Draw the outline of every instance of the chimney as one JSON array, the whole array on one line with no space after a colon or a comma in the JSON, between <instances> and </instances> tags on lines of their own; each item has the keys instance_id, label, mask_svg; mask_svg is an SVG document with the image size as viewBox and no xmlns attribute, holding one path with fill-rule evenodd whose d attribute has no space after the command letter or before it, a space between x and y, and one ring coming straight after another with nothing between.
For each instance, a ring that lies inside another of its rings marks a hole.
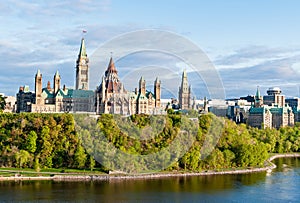
<instances>
[{"instance_id":1,"label":"chimney","mask_svg":"<svg viewBox=\"0 0 300 203\"><path fill-rule=\"evenodd\" d=\"M50 81L48 81L47 86L47 90L50 91L51 91L51 86Z\"/></svg>"}]
</instances>

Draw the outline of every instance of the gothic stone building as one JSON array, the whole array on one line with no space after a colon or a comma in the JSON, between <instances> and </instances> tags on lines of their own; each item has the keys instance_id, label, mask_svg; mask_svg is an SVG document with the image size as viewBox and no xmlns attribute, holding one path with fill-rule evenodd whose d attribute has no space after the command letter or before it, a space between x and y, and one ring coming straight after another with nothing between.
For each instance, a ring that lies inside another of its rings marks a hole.
<instances>
[{"instance_id":1,"label":"gothic stone building","mask_svg":"<svg viewBox=\"0 0 300 203\"><path fill-rule=\"evenodd\" d=\"M184 70L182 76L181 86L179 88L178 99L179 97L179 105L180 109L186 109L184 110L190 109L192 108L191 95L191 86L189 86L187 76L186 70Z\"/></svg>"},{"instance_id":2,"label":"gothic stone building","mask_svg":"<svg viewBox=\"0 0 300 203\"><path fill-rule=\"evenodd\" d=\"M76 89L70 89L65 87L61 88L61 79L60 75L57 70L54 76L53 81L53 88L48 80L47 86L43 88L42 77L40 70L37 71L35 78L35 92L30 92L28 87L24 88L20 87L19 93L17 95L17 112L39 112L43 113L64 112L95 112L95 95L94 91L88 89L88 59L85 46L84 40L82 37L78 58L76 62Z\"/></svg>"},{"instance_id":3,"label":"gothic stone building","mask_svg":"<svg viewBox=\"0 0 300 203\"><path fill-rule=\"evenodd\" d=\"M139 83L139 88L132 92L127 91L122 83L119 78L118 73L112 58L110 58L109 64L102 79L100 86L96 89L96 113L99 114L119 114L123 115L142 114L161 114L162 112L160 101L161 90L160 83L159 79L157 77L154 83L154 93L146 90L146 82L143 77L140 78Z\"/></svg>"}]
</instances>

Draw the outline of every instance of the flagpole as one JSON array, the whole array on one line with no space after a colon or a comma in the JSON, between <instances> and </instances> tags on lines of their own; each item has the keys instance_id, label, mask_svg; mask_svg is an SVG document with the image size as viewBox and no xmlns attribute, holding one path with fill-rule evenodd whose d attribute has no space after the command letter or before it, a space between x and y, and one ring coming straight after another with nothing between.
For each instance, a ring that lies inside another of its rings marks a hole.
<instances>
[{"instance_id":1,"label":"flagpole","mask_svg":"<svg viewBox=\"0 0 300 203\"><path fill-rule=\"evenodd\" d=\"M84 38L84 36L87 32L84 28L82 31L82 38Z\"/></svg>"}]
</instances>

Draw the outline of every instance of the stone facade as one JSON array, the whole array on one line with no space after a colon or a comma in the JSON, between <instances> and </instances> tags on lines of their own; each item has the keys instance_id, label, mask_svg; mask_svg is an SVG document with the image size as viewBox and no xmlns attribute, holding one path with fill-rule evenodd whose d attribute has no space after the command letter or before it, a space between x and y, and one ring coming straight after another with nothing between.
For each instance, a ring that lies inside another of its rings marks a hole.
<instances>
[{"instance_id":1,"label":"stone facade","mask_svg":"<svg viewBox=\"0 0 300 203\"><path fill-rule=\"evenodd\" d=\"M78 58L76 62L76 89L70 89L65 87L61 88L61 77L58 71L55 74L53 78L53 88L48 80L47 86L43 89L42 75L39 69L35 76L35 92L31 92L28 87L20 87L19 93L17 95L17 112L37 112L44 113L67 112L95 112L95 92L91 90L88 90L88 60L84 43L84 39L82 39L80 48Z\"/></svg>"},{"instance_id":2,"label":"stone facade","mask_svg":"<svg viewBox=\"0 0 300 203\"><path fill-rule=\"evenodd\" d=\"M38 69L35 79L35 93L30 91L29 92L29 87L25 88L21 88L17 96L17 112L35 112L44 113L67 112L95 112L94 103L94 91L88 90L79 90L69 89L64 86L63 88L60 88L60 76L58 71L55 73L53 81L54 83L52 88L49 80L45 88L42 88L42 74Z\"/></svg>"},{"instance_id":3,"label":"stone facade","mask_svg":"<svg viewBox=\"0 0 300 203\"><path fill-rule=\"evenodd\" d=\"M86 51L84 38L82 38L81 43L80 49L77 61L76 62L76 90L80 90L80 89L84 90L88 90L89 88L89 64L88 66L89 61Z\"/></svg>"},{"instance_id":4,"label":"stone facade","mask_svg":"<svg viewBox=\"0 0 300 203\"><path fill-rule=\"evenodd\" d=\"M142 114L161 114L162 112L160 101L160 96L161 92L160 87L160 82L158 78L154 81L154 93L146 90L146 82L143 77L140 78L139 83L139 88L132 92L128 92L124 87L118 76L118 72L116 68L112 58L110 58L109 64L102 79L100 86L96 89L96 114L119 114L123 115Z\"/></svg>"},{"instance_id":5,"label":"stone facade","mask_svg":"<svg viewBox=\"0 0 300 203\"><path fill-rule=\"evenodd\" d=\"M266 102L265 103L260 95L259 90L257 87L257 92L255 98L254 106L250 108L249 113L248 121L248 125L259 128L278 128L286 126L293 126L294 124L294 114L291 107L290 107L284 103L283 98L285 98L280 95L281 92L279 88L273 89L275 88L270 88L268 91L268 95L267 99L270 99ZM271 96L273 98L275 103L270 103L271 99L270 100ZM272 95L269 91L274 91L276 90L276 93L273 92ZM277 99L280 98L279 100Z\"/></svg>"},{"instance_id":6,"label":"stone facade","mask_svg":"<svg viewBox=\"0 0 300 203\"><path fill-rule=\"evenodd\" d=\"M186 70L184 70L182 75L181 86L179 88L178 99L179 97L179 105L181 109L190 109L192 108L191 95L191 88L188 83L187 75Z\"/></svg>"},{"instance_id":7,"label":"stone facade","mask_svg":"<svg viewBox=\"0 0 300 203\"><path fill-rule=\"evenodd\" d=\"M270 111L267 107L254 107L249 110L248 124L253 127L260 128L258 129L265 128L272 128L272 115Z\"/></svg>"}]
</instances>

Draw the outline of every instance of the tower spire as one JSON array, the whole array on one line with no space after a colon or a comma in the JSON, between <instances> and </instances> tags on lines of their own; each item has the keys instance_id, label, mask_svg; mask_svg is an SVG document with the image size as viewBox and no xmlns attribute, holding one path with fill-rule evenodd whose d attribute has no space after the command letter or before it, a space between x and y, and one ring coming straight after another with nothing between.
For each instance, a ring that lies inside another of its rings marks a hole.
<instances>
[{"instance_id":1,"label":"tower spire","mask_svg":"<svg viewBox=\"0 0 300 203\"><path fill-rule=\"evenodd\" d=\"M262 97L260 95L259 86L257 86L257 89L255 97L255 107L261 107L262 105Z\"/></svg>"},{"instance_id":2,"label":"tower spire","mask_svg":"<svg viewBox=\"0 0 300 203\"><path fill-rule=\"evenodd\" d=\"M89 71L89 67L88 65L89 59L88 59L86 50L84 38L82 38L78 58L76 62L76 87L77 91L79 89L87 90L89 89L88 85L89 81L88 73Z\"/></svg>"},{"instance_id":3,"label":"tower spire","mask_svg":"<svg viewBox=\"0 0 300 203\"><path fill-rule=\"evenodd\" d=\"M85 43L84 38L82 38L81 43L80 49L79 52L79 57L87 57Z\"/></svg>"},{"instance_id":4,"label":"tower spire","mask_svg":"<svg viewBox=\"0 0 300 203\"><path fill-rule=\"evenodd\" d=\"M117 73L117 70L116 70L114 62L112 57L111 56L109 63L109 64L105 73L106 76L107 74L108 73Z\"/></svg>"},{"instance_id":5,"label":"tower spire","mask_svg":"<svg viewBox=\"0 0 300 203\"><path fill-rule=\"evenodd\" d=\"M256 98L257 99L261 98L260 97L259 85L258 87L257 85Z\"/></svg>"},{"instance_id":6,"label":"tower spire","mask_svg":"<svg viewBox=\"0 0 300 203\"><path fill-rule=\"evenodd\" d=\"M189 109L191 106L191 87L189 86L187 76L186 69L184 69L182 75L181 86L179 88L179 104L182 110L183 109Z\"/></svg>"}]
</instances>

